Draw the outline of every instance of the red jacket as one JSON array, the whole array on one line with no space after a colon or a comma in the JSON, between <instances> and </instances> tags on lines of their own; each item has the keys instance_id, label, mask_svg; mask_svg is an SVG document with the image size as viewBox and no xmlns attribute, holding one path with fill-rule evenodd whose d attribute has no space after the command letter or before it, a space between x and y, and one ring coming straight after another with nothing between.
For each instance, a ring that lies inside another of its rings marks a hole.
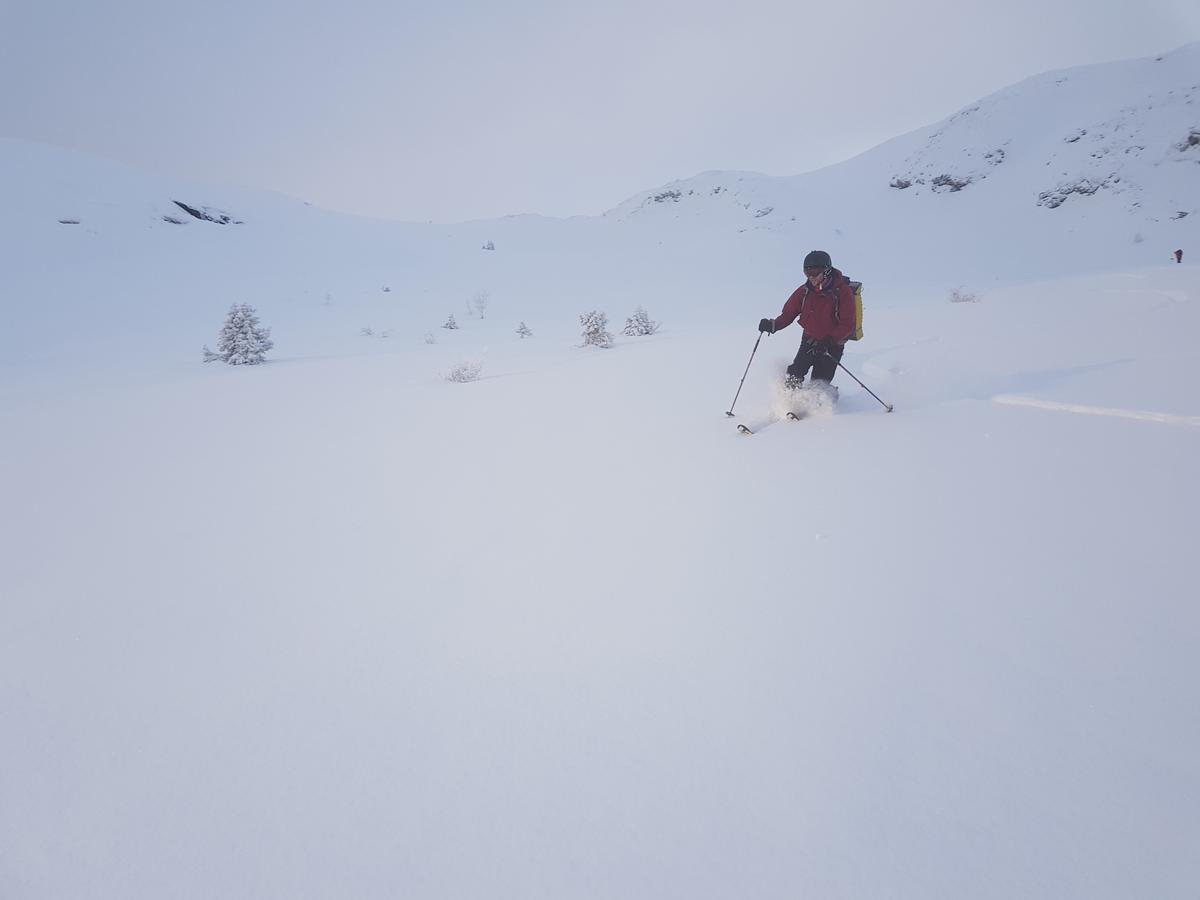
<instances>
[{"instance_id":1,"label":"red jacket","mask_svg":"<svg viewBox=\"0 0 1200 900\"><path fill-rule=\"evenodd\" d=\"M793 292L784 305L781 315L775 321L775 331L789 326L798 316L805 335L815 340L831 339L838 343L844 343L854 331L855 321L853 291L847 278L838 269L832 269L830 274L819 289L812 287L807 281Z\"/></svg>"}]
</instances>

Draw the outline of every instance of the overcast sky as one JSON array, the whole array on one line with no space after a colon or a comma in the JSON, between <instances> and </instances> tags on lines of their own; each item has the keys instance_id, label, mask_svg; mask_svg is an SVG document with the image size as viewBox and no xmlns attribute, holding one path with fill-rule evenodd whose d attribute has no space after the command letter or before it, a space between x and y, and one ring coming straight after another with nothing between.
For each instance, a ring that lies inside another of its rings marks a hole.
<instances>
[{"instance_id":1,"label":"overcast sky","mask_svg":"<svg viewBox=\"0 0 1200 900\"><path fill-rule=\"evenodd\" d=\"M990 92L1049 69L1156 54L1200 38L1200 0L824 0L820 3L772 0L597 0L590 2L438 0L0 0L0 134L84 149L150 170L224 183L275 189L333 209L417 221L454 221L524 212L554 215L597 214L635 193L708 169L737 169L792 175L834 162L945 116Z\"/></svg>"}]
</instances>

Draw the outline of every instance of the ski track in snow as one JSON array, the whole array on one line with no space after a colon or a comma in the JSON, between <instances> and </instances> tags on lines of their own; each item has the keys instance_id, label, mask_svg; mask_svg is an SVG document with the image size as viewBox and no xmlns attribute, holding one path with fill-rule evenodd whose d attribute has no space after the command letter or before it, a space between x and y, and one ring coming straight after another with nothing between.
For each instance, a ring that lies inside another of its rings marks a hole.
<instances>
[{"instance_id":1,"label":"ski track in snow","mask_svg":"<svg viewBox=\"0 0 1200 900\"><path fill-rule=\"evenodd\" d=\"M1200 427L1200 416L1186 416L1152 411L1136 410L1075 404L1009 395L997 395L991 399L998 404L1019 406L1089 415L1122 418L1187 427Z\"/></svg>"}]
</instances>

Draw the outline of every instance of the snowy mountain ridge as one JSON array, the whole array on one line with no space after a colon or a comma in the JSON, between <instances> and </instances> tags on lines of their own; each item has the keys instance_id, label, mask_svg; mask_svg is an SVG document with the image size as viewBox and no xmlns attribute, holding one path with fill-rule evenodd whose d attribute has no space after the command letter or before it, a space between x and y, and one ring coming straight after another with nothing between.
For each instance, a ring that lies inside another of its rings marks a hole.
<instances>
[{"instance_id":1,"label":"snowy mountain ridge","mask_svg":"<svg viewBox=\"0 0 1200 900\"><path fill-rule=\"evenodd\" d=\"M980 100L936 123L885 143L850 160L800 175L770 176L752 172L712 171L644 191L602 214L616 220L649 215L690 216L745 228L779 228L812 210L832 189L840 199L853 204L858 197L879 203L884 185L912 196L977 190L990 180L1001 195L1015 197L1025 206L1053 208L1067 199L1105 191L1123 197L1125 210L1151 223L1195 209L1200 158L1200 45L1200 41L1156 57L1092 65L1037 75ZM61 219L95 225L97 215L120 205L123 194L98 193L107 186L129 191L139 180L160 199L148 208L134 191L143 217L187 225L176 202L194 202L172 196L183 191L201 205L202 195L225 198L215 204L263 206L259 193L202 185L181 186L177 180L144 174L82 154L13 141L0 141L6 192L11 201L0 215L29 215L40 204L54 203ZM38 155L47 157L53 176L45 178ZM279 213L296 202L280 197ZM514 216L494 221L519 220L530 217Z\"/></svg>"},{"instance_id":2,"label":"snowy mountain ridge","mask_svg":"<svg viewBox=\"0 0 1200 900\"><path fill-rule=\"evenodd\" d=\"M143 173L81 153L0 139L0 237L13 261L0 272L0 291L22 300L13 318L21 327L0 336L0 361L28 360L33 349L19 337L23 330L47 334L36 355L94 352L104 335L143 355L153 345L180 355L230 302L253 302L276 328L280 347L324 347L331 331L356 336L364 326L416 343L481 290L498 300L496 314L518 302L534 332L570 331L578 313L595 308L626 316L638 305L669 321L721 323L745 316L749 297L780 298L794 288L799 257L818 246L869 286L872 307L914 296L942 296L963 283L976 290L1009 282L1163 263L1175 249L1200 246L1200 85L1200 43L1158 57L1039 75L990 96L932 126L904 135L843 163L793 177L713 171L642 193L601 216L563 219L526 215L448 225L389 222L332 213L279 194L197 184ZM130 280L158 284L162 300L125 289ZM996 266L995 247L1004 247L1007 266Z\"/></svg>"},{"instance_id":3,"label":"snowy mountain ridge","mask_svg":"<svg viewBox=\"0 0 1200 900\"><path fill-rule=\"evenodd\" d=\"M737 214L737 228L784 228L827 194L822 185L831 183L848 203L861 194L883 203L884 185L910 196L978 190L988 181L994 197L1005 196L1020 206L1054 208L1073 196L1077 199L1103 191L1119 196L1132 220L1154 223L1195 209L1200 173L1200 43L1193 43L1158 57L1094 65L1038 75L982 99L937 123L886 143L851 160L803 175L779 177L741 173L706 173L639 194L605 214L611 217L712 215L716 206Z\"/></svg>"}]
</instances>

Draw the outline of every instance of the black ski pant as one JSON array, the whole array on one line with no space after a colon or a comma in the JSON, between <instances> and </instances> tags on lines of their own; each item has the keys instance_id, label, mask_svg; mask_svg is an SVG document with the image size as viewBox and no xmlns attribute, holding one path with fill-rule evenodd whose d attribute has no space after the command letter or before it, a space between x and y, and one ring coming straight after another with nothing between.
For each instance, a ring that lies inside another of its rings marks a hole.
<instances>
[{"instance_id":1,"label":"black ski pant","mask_svg":"<svg viewBox=\"0 0 1200 900\"><path fill-rule=\"evenodd\" d=\"M832 381L844 351L844 344L818 342L806 335L802 339L799 349L793 362L787 369L787 375L801 381L812 369L812 379L828 382Z\"/></svg>"}]
</instances>

